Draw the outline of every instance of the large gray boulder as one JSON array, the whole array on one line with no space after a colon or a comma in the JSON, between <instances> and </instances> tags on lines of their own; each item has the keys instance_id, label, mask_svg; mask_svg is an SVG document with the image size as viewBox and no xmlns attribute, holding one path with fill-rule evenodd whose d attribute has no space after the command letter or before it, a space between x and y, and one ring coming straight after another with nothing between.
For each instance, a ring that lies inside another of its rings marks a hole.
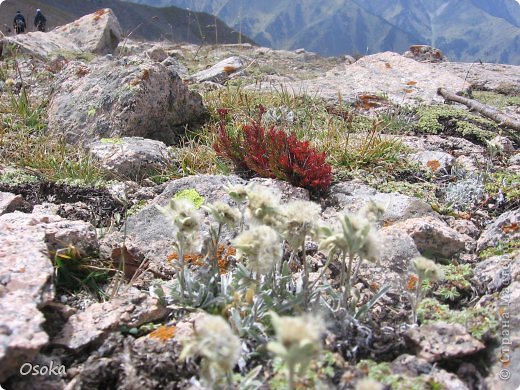
<instances>
[{"instance_id":1,"label":"large gray boulder","mask_svg":"<svg viewBox=\"0 0 520 390\"><path fill-rule=\"evenodd\" d=\"M224 187L228 184L246 184L243 180L235 176L196 175L172 181L163 192L138 213L128 218L125 225L126 240L142 254L158 264L164 263L170 253L174 251L172 244L174 240L173 226L169 220L155 206L167 206L174 195L181 191L193 189L204 198L205 203L211 203L217 200L228 203L232 202ZM211 220L207 220L202 225L207 227Z\"/></svg>"},{"instance_id":2,"label":"large gray boulder","mask_svg":"<svg viewBox=\"0 0 520 390\"><path fill-rule=\"evenodd\" d=\"M427 216L437 216L433 209L425 202L419 199L398 193L382 193L378 192L373 188L356 181L342 182L331 187L330 194L328 202L338 210L348 213L355 213L371 201L378 203L386 210L381 218L383 222L390 223L401 221L411 218Z\"/></svg>"},{"instance_id":3,"label":"large gray boulder","mask_svg":"<svg viewBox=\"0 0 520 390\"><path fill-rule=\"evenodd\" d=\"M109 175L118 179L131 180L138 180L157 174L172 163L167 147L163 142L137 137L125 137L121 138L116 138L102 139L93 143L90 148L90 152L93 158L99 161L100 165Z\"/></svg>"},{"instance_id":4,"label":"large gray boulder","mask_svg":"<svg viewBox=\"0 0 520 390\"><path fill-rule=\"evenodd\" d=\"M79 143L84 145L98 139L128 136L149 138L172 144L180 138L186 126L203 120L207 114L200 95L189 91L177 74L160 64L147 59L136 57L127 57L120 59L102 57L90 63L75 61L69 63L58 76L54 85L54 91L50 100L48 111L50 133L62 137L69 143Z\"/></svg>"},{"instance_id":5,"label":"large gray boulder","mask_svg":"<svg viewBox=\"0 0 520 390\"><path fill-rule=\"evenodd\" d=\"M57 28L47 33L37 32L32 32L4 38L4 41L17 47L22 52L41 57L47 57L55 55L65 55L84 53L106 54L113 53L120 41L122 36L122 30L116 17L111 9L101 9L96 12L85 16L73 22Z\"/></svg>"}]
</instances>

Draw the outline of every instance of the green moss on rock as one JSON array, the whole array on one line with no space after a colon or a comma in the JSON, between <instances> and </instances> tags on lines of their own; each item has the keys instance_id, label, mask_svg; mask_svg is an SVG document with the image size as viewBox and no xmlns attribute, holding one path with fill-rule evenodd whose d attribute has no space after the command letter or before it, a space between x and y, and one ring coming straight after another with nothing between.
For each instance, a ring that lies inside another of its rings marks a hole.
<instances>
[{"instance_id":1,"label":"green moss on rock","mask_svg":"<svg viewBox=\"0 0 520 390\"><path fill-rule=\"evenodd\" d=\"M177 193L173 196L173 200L185 199L191 201L198 210L204 203L206 199L201 195L194 189L192 188L193 189L188 189L181 191Z\"/></svg>"},{"instance_id":2,"label":"green moss on rock","mask_svg":"<svg viewBox=\"0 0 520 390\"><path fill-rule=\"evenodd\" d=\"M445 105L435 105L431 106L422 106L418 108L416 112L417 116L416 130L421 133L432 134L446 133L461 136L471 141L482 143L495 137L497 133L491 130L497 130L497 125L492 121L470 113L465 110L451 106Z\"/></svg>"}]
</instances>

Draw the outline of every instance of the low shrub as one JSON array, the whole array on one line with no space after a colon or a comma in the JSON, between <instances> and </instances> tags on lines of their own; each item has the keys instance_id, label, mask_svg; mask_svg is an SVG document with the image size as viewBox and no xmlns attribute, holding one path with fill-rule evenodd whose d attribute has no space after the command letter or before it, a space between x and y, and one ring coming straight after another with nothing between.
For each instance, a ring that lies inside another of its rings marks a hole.
<instances>
[{"instance_id":1,"label":"low shrub","mask_svg":"<svg viewBox=\"0 0 520 390\"><path fill-rule=\"evenodd\" d=\"M261 123L262 116L265 111L264 106L259 106L259 118L246 125L242 126L241 131L234 132L226 129L226 116L228 112L225 108L218 110L220 120L217 139L213 146L218 155L232 161L239 170L253 172L263 177L276 178L287 181L296 186L306 188L315 193L321 193L327 191L332 181L332 168L326 161L327 157L324 152L320 153L313 148L308 141L300 141L293 131L289 134L282 130L278 130L273 126L267 130Z\"/></svg>"}]
</instances>

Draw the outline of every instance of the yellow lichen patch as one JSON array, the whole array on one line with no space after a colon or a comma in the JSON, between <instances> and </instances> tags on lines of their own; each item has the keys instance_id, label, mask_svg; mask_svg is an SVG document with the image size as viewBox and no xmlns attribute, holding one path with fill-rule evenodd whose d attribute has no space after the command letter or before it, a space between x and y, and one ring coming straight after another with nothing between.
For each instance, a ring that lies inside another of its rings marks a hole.
<instances>
[{"instance_id":1,"label":"yellow lichen patch","mask_svg":"<svg viewBox=\"0 0 520 390\"><path fill-rule=\"evenodd\" d=\"M168 326L164 325L149 334L149 337L153 338L166 342L173 338L175 334L176 330L176 326Z\"/></svg>"}]
</instances>

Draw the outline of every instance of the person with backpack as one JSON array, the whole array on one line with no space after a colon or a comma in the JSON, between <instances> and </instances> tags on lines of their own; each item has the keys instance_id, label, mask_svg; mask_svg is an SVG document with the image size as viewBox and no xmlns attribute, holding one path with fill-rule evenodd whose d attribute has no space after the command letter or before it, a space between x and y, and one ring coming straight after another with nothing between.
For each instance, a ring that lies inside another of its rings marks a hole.
<instances>
[{"instance_id":1,"label":"person with backpack","mask_svg":"<svg viewBox=\"0 0 520 390\"><path fill-rule=\"evenodd\" d=\"M34 25L37 31L45 32L46 23L46 19L40 9L37 9L36 15L34 21Z\"/></svg>"},{"instance_id":2,"label":"person with backpack","mask_svg":"<svg viewBox=\"0 0 520 390\"><path fill-rule=\"evenodd\" d=\"M16 34L20 34L25 32L26 26L26 22L24 17L19 10L17 12L14 18L13 25Z\"/></svg>"}]
</instances>

